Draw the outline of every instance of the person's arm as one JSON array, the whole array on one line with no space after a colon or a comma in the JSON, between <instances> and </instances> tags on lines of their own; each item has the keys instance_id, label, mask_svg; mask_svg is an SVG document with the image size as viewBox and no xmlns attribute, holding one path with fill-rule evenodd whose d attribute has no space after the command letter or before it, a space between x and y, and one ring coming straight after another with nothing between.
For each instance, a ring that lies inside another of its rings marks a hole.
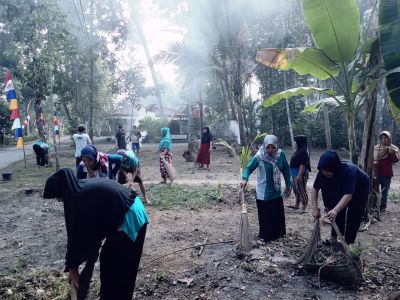
<instances>
[{"instance_id":1,"label":"person's arm","mask_svg":"<svg viewBox=\"0 0 400 300\"><path fill-rule=\"evenodd\" d=\"M86 134L86 139L88 144L92 144L92 142L89 135Z\"/></svg>"},{"instance_id":2,"label":"person's arm","mask_svg":"<svg viewBox=\"0 0 400 300\"><path fill-rule=\"evenodd\" d=\"M299 184L301 183L303 176L305 172L305 165L303 164L301 164L299 170L298 176L295 179L296 183Z\"/></svg>"},{"instance_id":3,"label":"person's arm","mask_svg":"<svg viewBox=\"0 0 400 300\"><path fill-rule=\"evenodd\" d=\"M242 182L241 184L243 189L247 186L249 177L254 170L258 167L258 159L255 157L253 157L247 165L243 171L242 176Z\"/></svg>"},{"instance_id":4,"label":"person's arm","mask_svg":"<svg viewBox=\"0 0 400 300\"><path fill-rule=\"evenodd\" d=\"M318 199L319 189L316 189L314 186L311 191L311 209L312 216L316 219L321 217L320 212L320 210L318 206Z\"/></svg>"},{"instance_id":5,"label":"person's arm","mask_svg":"<svg viewBox=\"0 0 400 300\"><path fill-rule=\"evenodd\" d=\"M284 160L283 161L283 166L281 171L284 177L285 182L285 186L286 186L283 194L285 198L289 197L291 193L292 187L292 180L291 175L290 168L285 155L283 151L282 150L280 159Z\"/></svg>"},{"instance_id":6,"label":"person's arm","mask_svg":"<svg viewBox=\"0 0 400 300\"><path fill-rule=\"evenodd\" d=\"M109 165L113 166L109 171L109 178L111 179L115 179L118 172L121 167L123 158L121 155L117 155L109 154L107 155L108 157Z\"/></svg>"},{"instance_id":7,"label":"person's arm","mask_svg":"<svg viewBox=\"0 0 400 300\"><path fill-rule=\"evenodd\" d=\"M397 152L391 148L389 150L389 156L392 162L393 163L397 163L399 161L398 154L399 153L395 153Z\"/></svg>"},{"instance_id":8,"label":"person's arm","mask_svg":"<svg viewBox=\"0 0 400 300\"><path fill-rule=\"evenodd\" d=\"M87 172L84 172L84 168L82 164L80 164L78 165L77 174L77 178L79 179L83 179L87 178Z\"/></svg>"},{"instance_id":9,"label":"person's arm","mask_svg":"<svg viewBox=\"0 0 400 300\"><path fill-rule=\"evenodd\" d=\"M352 198L352 194L345 194L341 199L337 205L331 210L326 215L331 222L333 222L335 219L338 213L347 206Z\"/></svg>"}]
</instances>

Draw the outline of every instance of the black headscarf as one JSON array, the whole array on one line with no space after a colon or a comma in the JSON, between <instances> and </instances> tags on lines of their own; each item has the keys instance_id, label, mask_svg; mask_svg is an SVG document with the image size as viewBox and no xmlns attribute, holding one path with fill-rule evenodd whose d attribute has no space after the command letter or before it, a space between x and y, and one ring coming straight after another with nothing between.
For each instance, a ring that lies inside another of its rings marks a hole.
<instances>
[{"instance_id":1,"label":"black headscarf","mask_svg":"<svg viewBox=\"0 0 400 300\"><path fill-rule=\"evenodd\" d=\"M77 267L91 255L99 249L102 240L115 231L122 222L125 214L136 198L136 193L111 180L105 179L94 179L78 180L71 169L65 168L59 170L48 178L46 182L43 197L47 199L52 198L63 198L65 218L68 240L66 259L66 271L73 267Z\"/></svg>"},{"instance_id":2,"label":"black headscarf","mask_svg":"<svg viewBox=\"0 0 400 300\"><path fill-rule=\"evenodd\" d=\"M335 151L329 150L328 150L321 156L317 167L320 172L322 168L323 170L337 174L341 171L342 163L339 157Z\"/></svg>"},{"instance_id":3,"label":"black headscarf","mask_svg":"<svg viewBox=\"0 0 400 300\"><path fill-rule=\"evenodd\" d=\"M208 126L204 126L202 129L202 130L206 130L206 133L202 132L201 140L201 144L206 144L211 142L213 138L213 136L210 132L210 130Z\"/></svg>"},{"instance_id":4,"label":"black headscarf","mask_svg":"<svg viewBox=\"0 0 400 300\"><path fill-rule=\"evenodd\" d=\"M296 151L291 158L290 165L291 168L299 168L301 164L304 164L306 169L307 170L311 172L310 160L308 146L307 141L307 137L304 135L299 135L294 137L294 141L295 141L297 145L297 149Z\"/></svg>"}]
</instances>

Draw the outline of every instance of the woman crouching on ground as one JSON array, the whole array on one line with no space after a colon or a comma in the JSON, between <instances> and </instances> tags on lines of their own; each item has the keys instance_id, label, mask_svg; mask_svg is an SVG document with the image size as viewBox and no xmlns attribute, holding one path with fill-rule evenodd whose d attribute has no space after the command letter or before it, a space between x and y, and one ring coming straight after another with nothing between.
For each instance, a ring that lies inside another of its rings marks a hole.
<instances>
[{"instance_id":1,"label":"woman crouching on ground","mask_svg":"<svg viewBox=\"0 0 400 300\"><path fill-rule=\"evenodd\" d=\"M249 177L252 172L257 169L256 199L258 212L259 224L259 237L266 242L280 238L286 234L285 219L283 201L281 190L280 174L283 173L286 187L283 195L287 198L290 194L292 185L289 166L284 153L281 149L278 149L278 141L275 135L267 135L264 139L263 144L258 151L245 168L242 175L242 187L245 188L247 186Z\"/></svg>"},{"instance_id":2,"label":"woman crouching on ground","mask_svg":"<svg viewBox=\"0 0 400 300\"><path fill-rule=\"evenodd\" d=\"M136 277L142 252L148 218L144 207L140 199L135 192L111 180L106 180L99 178L78 181L71 169L64 168L51 175L46 181L43 198L47 199L56 198L59 202L63 202L66 227L68 239L67 243L66 266L65 271L69 273L69 281L79 289L79 266L90 258L97 257L102 242L105 238L100 255L100 299L105 300L111 299L128 300L132 299Z\"/></svg>"},{"instance_id":3,"label":"woman crouching on ground","mask_svg":"<svg viewBox=\"0 0 400 300\"><path fill-rule=\"evenodd\" d=\"M312 214L314 218L320 218L320 212L318 206L318 194L320 189L322 192L323 203L327 209L327 217L331 222L336 221L338 227L345 239L346 243L354 243L356 238L369 195L370 183L368 175L354 164L349 161L341 161L336 152L332 151L326 151L320 158L318 165L318 172L314 182L311 195L312 205ZM328 244L337 240L337 234L332 227L330 240L324 242Z\"/></svg>"}]
</instances>

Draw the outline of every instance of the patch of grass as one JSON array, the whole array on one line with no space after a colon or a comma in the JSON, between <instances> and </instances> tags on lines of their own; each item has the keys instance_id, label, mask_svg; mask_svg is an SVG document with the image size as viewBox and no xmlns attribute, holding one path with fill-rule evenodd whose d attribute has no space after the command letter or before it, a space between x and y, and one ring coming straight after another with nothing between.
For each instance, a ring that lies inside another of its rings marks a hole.
<instances>
[{"instance_id":1,"label":"patch of grass","mask_svg":"<svg viewBox=\"0 0 400 300\"><path fill-rule=\"evenodd\" d=\"M165 281L169 281L170 278L169 277L167 273L166 272L158 271L160 272L156 272L151 275L151 279L152 281L157 283L160 282Z\"/></svg>"},{"instance_id":2,"label":"patch of grass","mask_svg":"<svg viewBox=\"0 0 400 300\"><path fill-rule=\"evenodd\" d=\"M364 245L363 247L359 241L357 244L354 244L349 246L350 250L350 255L354 258L356 259L360 258L364 250Z\"/></svg>"},{"instance_id":3,"label":"patch of grass","mask_svg":"<svg viewBox=\"0 0 400 300\"><path fill-rule=\"evenodd\" d=\"M196 186L176 185L149 185L148 188L151 199L156 207L163 209L169 209L177 207L180 207L192 209L205 207L211 204L217 203L219 200L222 192L217 187L209 186Z\"/></svg>"},{"instance_id":4,"label":"patch of grass","mask_svg":"<svg viewBox=\"0 0 400 300\"><path fill-rule=\"evenodd\" d=\"M27 265L28 259L27 257L20 257L16 264L12 269L12 273L17 274L21 272Z\"/></svg>"},{"instance_id":5,"label":"patch of grass","mask_svg":"<svg viewBox=\"0 0 400 300\"><path fill-rule=\"evenodd\" d=\"M400 196L398 192L389 192L388 197L388 199L392 202L399 202L400 200Z\"/></svg>"},{"instance_id":6,"label":"patch of grass","mask_svg":"<svg viewBox=\"0 0 400 300\"><path fill-rule=\"evenodd\" d=\"M39 300L56 299L67 299L69 291L69 286L67 282L67 277L66 273L45 271L41 270L37 270L27 275L18 274L15 276L8 276L0 279L0 299L9 300L35 299Z\"/></svg>"}]
</instances>

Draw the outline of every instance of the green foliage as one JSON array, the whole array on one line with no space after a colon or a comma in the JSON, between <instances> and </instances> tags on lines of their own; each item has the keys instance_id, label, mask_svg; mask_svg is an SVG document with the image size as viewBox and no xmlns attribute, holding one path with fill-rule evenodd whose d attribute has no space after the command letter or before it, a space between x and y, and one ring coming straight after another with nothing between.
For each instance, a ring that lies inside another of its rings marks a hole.
<instances>
[{"instance_id":1,"label":"green foliage","mask_svg":"<svg viewBox=\"0 0 400 300\"><path fill-rule=\"evenodd\" d=\"M265 49L257 50L256 60L267 66L281 70L294 70L300 75L311 75L319 79L325 80L331 77L336 77L339 73L340 69L338 65L329 59L324 52L318 49L308 48L288 48L284 49Z\"/></svg>"},{"instance_id":2,"label":"green foliage","mask_svg":"<svg viewBox=\"0 0 400 300\"><path fill-rule=\"evenodd\" d=\"M274 94L264 101L264 107L269 107L274 105L280 102L280 101L301 95L306 97L307 96L311 94L316 92L321 93L332 96L336 93L331 89L322 88L310 87L297 87L299 88L294 88L290 89Z\"/></svg>"},{"instance_id":3,"label":"green foliage","mask_svg":"<svg viewBox=\"0 0 400 300\"><path fill-rule=\"evenodd\" d=\"M358 259L360 258L365 248L366 247L362 246L360 242L356 242L358 243L349 246L350 250L350 254L352 258Z\"/></svg>"},{"instance_id":4,"label":"green foliage","mask_svg":"<svg viewBox=\"0 0 400 300\"><path fill-rule=\"evenodd\" d=\"M351 60L359 44L360 34L360 15L356 0L344 0L340 1L334 0L304 0L303 6L304 16L312 35L317 48L321 49L333 62L347 62Z\"/></svg>"},{"instance_id":5,"label":"green foliage","mask_svg":"<svg viewBox=\"0 0 400 300\"><path fill-rule=\"evenodd\" d=\"M218 192L218 188L210 186L199 186L197 187L181 185L149 185L148 190L153 203L157 207L161 209L170 209L178 207L178 208L185 207L183 208L195 209L202 208L217 202L220 201L221 192Z\"/></svg>"},{"instance_id":6,"label":"green foliage","mask_svg":"<svg viewBox=\"0 0 400 300\"><path fill-rule=\"evenodd\" d=\"M145 141L148 142L156 142L160 140L161 136L161 128L169 126L168 125L168 120L164 119L155 119L151 117L146 117L144 118L139 120L138 130L142 131L146 131L147 135Z\"/></svg>"},{"instance_id":7,"label":"green foliage","mask_svg":"<svg viewBox=\"0 0 400 300\"><path fill-rule=\"evenodd\" d=\"M391 70L400 66L400 55L399 51L400 45L400 40L399 36L400 30L400 5L398 1L393 1L383 0L380 2L379 13L379 25L378 29L379 35L379 44L382 58L385 64L386 70ZM397 123L400 124L400 93L399 89L400 81L400 73L392 73L386 79L386 84L390 99L390 104L392 111L392 113Z\"/></svg>"}]
</instances>

